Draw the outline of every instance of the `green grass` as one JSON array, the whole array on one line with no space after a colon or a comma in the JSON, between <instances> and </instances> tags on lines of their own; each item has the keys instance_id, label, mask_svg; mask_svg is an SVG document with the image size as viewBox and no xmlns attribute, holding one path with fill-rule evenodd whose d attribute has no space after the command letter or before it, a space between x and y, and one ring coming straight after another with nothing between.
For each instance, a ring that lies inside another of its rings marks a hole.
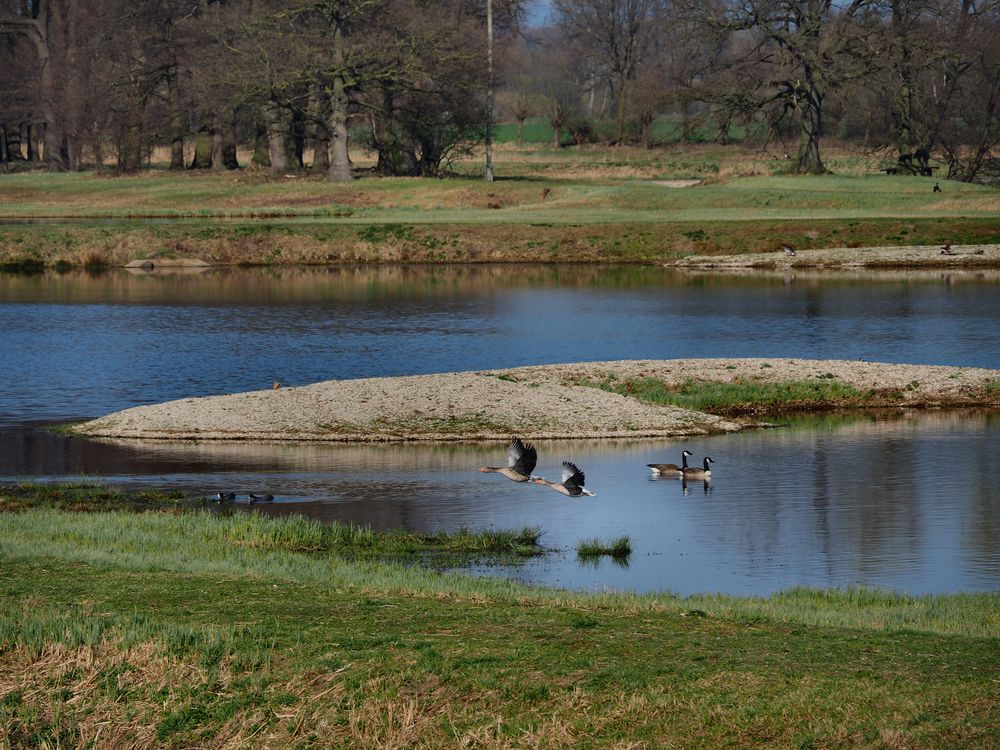
<instances>
[{"instance_id":1,"label":"green grass","mask_svg":"<svg viewBox=\"0 0 1000 750\"><path fill-rule=\"evenodd\" d=\"M0 175L0 200L5 218L76 216L72 223L0 226L0 270L29 272L57 266L98 268L150 257L199 257L215 264L247 264L524 261L531 262L656 262L694 255L777 251L785 241L799 248L1000 243L1000 190L982 186L948 182L943 193L932 193L929 179L872 175L868 155L834 151L828 161L843 173L816 177L783 175L784 162L751 150L713 146L655 149L580 147L502 147L497 154L498 181L482 181L480 160L456 165L457 175L445 181L410 178L365 178L343 187L306 174L293 181L250 170L236 174L177 174L158 170L122 177L34 172ZM672 190L659 182L682 178L702 179L696 187ZM157 223L143 222L143 217L162 217Z\"/></svg>"},{"instance_id":2,"label":"green grass","mask_svg":"<svg viewBox=\"0 0 1000 750\"><path fill-rule=\"evenodd\" d=\"M885 592L792 590L766 598L571 593L338 555L233 544L225 518L183 513L80 513L37 509L0 514L0 674L0 741L8 746L341 747L683 746L687 747L990 746L1000 728L995 682L1000 678L1000 594L909 597Z\"/></svg>"},{"instance_id":3,"label":"green grass","mask_svg":"<svg viewBox=\"0 0 1000 750\"><path fill-rule=\"evenodd\" d=\"M658 378L633 378L621 379L608 377L600 381L582 379L576 384L589 386L654 403L674 405L690 409L720 414L730 414L826 407L832 408L876 402L876 394L868 394L832 378L771 383L750 379L729 383L687 380L678 385L669 384Z\"/></svg>"},{"instance_id":4,"label":"green grass","mask_svg":"<svg viewBox=\"0 0 1000 750\"><path fill-rule=\"evenodd\" d=\"M632 552L631 541L628 536L622 536L606 542L596 538L579 541L576 548L578 557L585 558L590 558L603 556L620 557L628 557Z\"/></svg>"},{"instance_id":5,"label":"green grass","mask_svg":"<svg viewBox=\"0 0 1000 750\"><path fill-rule=\"evenodd\" d=\"M234 509L233 505L216 506L204 498L190 498L180 493L134 492L89 482L56 484L23 483L0 486L0 513L42 508L79 512L165 512L191 515L193 524L210 531L211 539L247 548L317 553L340 553L390 557L420 554L463 555L507 555L524 557L542 554L540 529L528 527L518 530L490 530L423 533L402 529L376 531L369 527L335 522L327 524L300 516L269 517L248 511ZM219 513L208 513L205 507L218 507Z\"/></svg>"},{"instance_id":6,"label":"green grass","mask_svg":"<svg viewBox=\"0 0 1000 750\"><path fill-rule=\"evenodd\" d=\"M988 398L995 399L1000 399L1000 378L996 378L988 381L985 385L985 391Z\"/></svg>"}]
</instances>

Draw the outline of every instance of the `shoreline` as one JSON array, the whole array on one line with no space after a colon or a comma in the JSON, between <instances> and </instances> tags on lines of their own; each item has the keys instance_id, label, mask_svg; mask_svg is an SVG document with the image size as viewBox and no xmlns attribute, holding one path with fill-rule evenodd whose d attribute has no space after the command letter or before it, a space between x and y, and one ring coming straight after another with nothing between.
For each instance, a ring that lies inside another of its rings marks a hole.
<instances>
[{"instance_id":1,"label":"shoreline","mask_svg":"<svg viewBox=\"0 0 1000 750\"><path fill-rule=\"evenodd\" d=\"M195 440L329 442L403 442L483 440L506 440L515 434L527 440L568 439L664 438L727 433L769 426L762 418L784 411L821 411L833 409L973 407L1000 407L1000 370L961 367L779 358L734 359L632 360L549 365L425 375L328 381L301 386L186 399L131 408L65 428L70 434L87 437L185 441ZM671 390L690 384L750 384L762 386L804 383L818 388L835 385L844 390L837 395L764 406L734 404L711 412L646 401L629 394L631 382L656 382ZM625 396L609 388L608 384L625 387Z\"/></svg>"}]
</instances>

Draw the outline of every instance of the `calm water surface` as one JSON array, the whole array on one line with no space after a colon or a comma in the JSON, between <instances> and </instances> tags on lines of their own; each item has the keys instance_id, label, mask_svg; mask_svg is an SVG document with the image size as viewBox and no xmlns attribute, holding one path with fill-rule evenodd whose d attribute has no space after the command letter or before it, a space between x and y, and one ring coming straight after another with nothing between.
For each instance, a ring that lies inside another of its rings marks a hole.
<instances>
[{"instance_id":1,"label":"calm water surface","mask_svg":"<svg viewBox=\"0 0 1000 750\"><path fill-rule=\"evenodd\" d=\"M24 277L0 274L0 423L91 417L129 406L177 398L268 388L275 379L289 386L339 378L425 373L561 362L646 358L775 356L1000 367L1000 284L997 274L905 274L708 276L646 268L492 267L416 267L249 270L170 275L110 274Z\"/></svg>"},{"instance_id":2,"label":"calm water surface","mask_svg":"<svg viewBox=\"0 0 1000 750\"><path fill-rule=\"evenodd\" d=\"M554 478L563 457L578 461L598 497L578 500L474 470L503 460L503 446L326 446L123 443L71 440L33 429L32 424L90 417L123 407L181 397L269 387L274 379L290 385L327 379L606 359L717 356L819 357L1000 367L1000 282L995 274L912 274L700 276L656 269L493 267L214 271L196 275L0 276L0 480L96 475L115 483L183 489L193 495L222 490L275 493L279 501L263 512L302 512L317 517L423 529L539 525L553 553L514 569L482 571L576 588L766 593L793 585L876 585L913 592L996 589L1000 581L1000 479L1000 418L977 412L813 419L775 430L681 442L541 442L539 472ZM677 459L683 447L718 460L711 485L649 478L645 463ZM629 534L635 550L627 566L579 564L574 551L577 540Z\"/></svg>"}]
</instances>

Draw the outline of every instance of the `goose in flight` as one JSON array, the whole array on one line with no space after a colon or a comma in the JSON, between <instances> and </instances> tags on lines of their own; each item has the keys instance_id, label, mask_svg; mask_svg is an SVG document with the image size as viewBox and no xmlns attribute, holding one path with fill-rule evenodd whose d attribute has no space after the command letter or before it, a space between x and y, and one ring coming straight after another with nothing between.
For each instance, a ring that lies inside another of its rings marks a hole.
<instances>
[{"instance_id":1,"label":"goose in flight","mask_svg":"<svg viewBox=\"0 0 1000 750\"><path fill-rule=\"evenodd\" d=\"M584 488L585 480L585 475L573 462L563 461L562 466L561 483L553 483L542 477L534 478L534 483L551 487L552 489L565 495L574 497L583 495L592 496L597 494Z\"/></svg>"},{"instance_id":2,"label":"goose in flight","mask_svg":"<svg viewBox=\"0 0 1000 750\"><path fill-rule=\"evenodd\" d=\"M531 473L535 468L537 461L537 452L533 445L524 443L517 436L511 440L508 452L508 467L481 467L478 471L486 473L498 473L515 482L527 482L535 478Z\"/></svg>"},{"instance_id":3,"label":"goose in flight","mask_svg":"<svg viewBox=\"0 0 1000 750\"><path fill-rule=\"evenodd\" d=\"M653 476L682 476L684 471L688 469L688 457L694 454L685 449L682 453L682 467L672 463L660 464L647 464L647 467L650 468Z\"/></svg>"}]
</instances>

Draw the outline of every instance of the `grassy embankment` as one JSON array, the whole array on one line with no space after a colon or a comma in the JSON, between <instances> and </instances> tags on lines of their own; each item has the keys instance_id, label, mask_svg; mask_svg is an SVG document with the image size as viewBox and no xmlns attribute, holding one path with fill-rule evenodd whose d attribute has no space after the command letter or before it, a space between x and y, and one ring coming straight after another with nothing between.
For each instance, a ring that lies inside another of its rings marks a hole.
<instances>
[{"instance_id":1,"label":"grassy embankment","mask_svg":"<svg viewBox=\"0 0 1000 750\"><path fill-rule=\"evenodd\" d=\"M0 513L0 547L4 582L0 593L0 745L17 747L276 746L303 747L761 747L995 747L1000 726L996 689L1000 675L1000 594L910 597L869 591L792 591L765 598L588 595L525 587L505 580L479 579L348 554L246 543L236 530L247 516L160 512L75 513L43 507ZM282 522L258 518L262 533Z\"/></svg>"},{"instance_id":2,"label":"grassy embankment","mask_svg":"<svg viewBox=\"0 0 1000 750\"><path fill-rule=\"evenodd\" d=\"M800 248L944 243L968 244L1000 242L1000 192L992 188L947 182L941 194L931 193L932 179L873 175L878 160L854 152L830 150L828 163L837 175L810 177L785 176L786 161L735 146L674 147L654 150L584 147L557 150L544 146L504 147L498 151L499 180L488 185L476 176L479 162L458 163L454 179L365 178L343 187L305 176L290 179L250 170L236 174L172 174L160 169L125 178L82 174L21 173L0 177L0 203L6 218L78 217L74 224L0 225L0 266L25 269L64 265L98 267L151 257L197 257L219 264L270 264L393 261L430 262L546 261L656 262L690 255L775 251L786 241ZM701 179L703 184L682 189L667 188L660 180ZM161 217L160 223L141 223L143 217Z\"/></svg>"},{"instance_id":3,"label":"grassy embankment","mask_svg":"<svg viewBox=\"0 0 1000 750\"><path fill-rule=\"evenodd\" d=\"M839 381L832 374L815 380L798 380L770 383L748 378L732 383L688 380L680 384L670 384L654 377L620 378L610 375L601 380L579 379L576 384L597 388L657 404L680 406L689 409L727 416L776 413L807 410L891 406L899 405L903 397L902 391L889 389L877 390L863 390ZM997 397L995 381L989 381L985 387L985 397L991 399ZM912 390L920 385L914 381L905 388Z\"/></svg>"}]
</instances>

